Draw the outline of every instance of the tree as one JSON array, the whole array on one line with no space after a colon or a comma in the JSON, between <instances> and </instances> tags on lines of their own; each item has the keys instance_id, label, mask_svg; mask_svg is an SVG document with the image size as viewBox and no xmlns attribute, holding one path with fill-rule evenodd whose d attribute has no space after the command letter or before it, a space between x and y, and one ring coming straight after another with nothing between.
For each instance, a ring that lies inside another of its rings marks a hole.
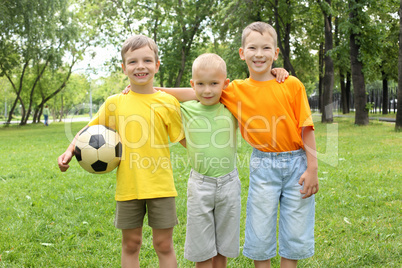
<instances>
[{"instance_id":1,"label":"tree","mask_svg":"<svg viewBox=\"0 0 402 268\"><path fill-rule=\"evenodd\" d=\"M335 46L331 54L333 55L334 63L335 70L337 70L339 75L339 85L341 93L341 97L342 111L344 115L350 112L350 104L351 90L350 81L351 77L350 62L350 54L349 35L345 28L347 28L346 24L348 20L348 8L344 1L333 1L333 10L336 15L334 25L334 42Z\"/></svg>"},{"instance_id":2,"label":"tree","mask_svg":"<svg viewBox=\"0 0 402 268\"><path fill-rule=\"evenodd\" d=\"M330 53L333 48L332 20L331 9L331 0L327 0L324 2L319 2L324 16L325 26L325 44L324 61L325 71L323 81L324 88L323 89L323 100L321 109L322 113L322 117L321 122L325 123L329 123L333 122L333 107L332 103L333 95L334 73L334 65Z\"/></svg>"},{"instance_id":3,"label":"tree","mask_svg":"<svg viewBox=\"0 0 402 268\"><path fill-rule=\"evenodd\" d=\"M400 0L399 16L400 20L399 27L399 47L398 68L398 92L397 97L398 101L396 121L395 127L396 131L402 131L402 0Z\"/></svg>"},{"instance_id":4,"label":"tree","mask_svg":"<svg viewBox=\"0 0 402 268\"><path fill-rule=\"evenodd\" d=\"M44 103L62 90L70 77L72 68L86 48L88 39L91 35L85 31L87 25L83 25L78 11L73 9L79 5L72 6L70 1L66 0L51 1L47 0L21 0L13 1L5 0L1 23L0 46L0 75L5 76L11 85L16 96L8 116L7 122L10 122L18 101L22 109L21 125L26 124L32 109L41 109ZM55 90L38 104L34 103L39 82L47 71L55 72L67 68L64 79L60 85L54 86ZM70 58L69 64L64 62L68 54Z\"/></svg>"},{"instance_id":5,"label":"tree","mask_svg":"<svg viewBox=\"0 0 402 268\"><path fill-rule=\"evenodd\" d=\"M368 110L366 106L367 101L364 76L363 71L363 64L361 59L360 50L360 33L362 24L361 19L361 13L363 13L362 6L364 0L349 0L349 5L350 11L349 15L350 21L353 24L351 29L350 38L350 58L351 62L352 78L354 91L355 111L355 124L360 125L368 125L369 121L368 114Z\"/></svg>"}]
</instances>

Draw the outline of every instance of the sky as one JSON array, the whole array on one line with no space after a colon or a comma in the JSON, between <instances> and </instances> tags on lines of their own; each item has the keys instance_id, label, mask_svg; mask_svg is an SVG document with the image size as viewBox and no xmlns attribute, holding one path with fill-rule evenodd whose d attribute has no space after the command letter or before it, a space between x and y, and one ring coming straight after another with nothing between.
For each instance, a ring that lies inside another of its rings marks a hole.
<instances>
[{"instance_id":1,"label":"sky","mask_svg":"<svg viewBox=\"0 0 402 268\"><path fill-rule=\"evenodd\" d=\"M104 65L105 62L116 56L120 56L118 51L111 45L104 47L89 47L84 55L84 59L80 62L76 63L73 69L73 72L85 72L89 73L91 79L96 79L103 76L107 76L109 74L107 70L105 70ZM90 69L97 69L97 75L90 71ZM94 58L91 57L92 52L95 52L96 54Z\"/></svg>"}]
</instances>

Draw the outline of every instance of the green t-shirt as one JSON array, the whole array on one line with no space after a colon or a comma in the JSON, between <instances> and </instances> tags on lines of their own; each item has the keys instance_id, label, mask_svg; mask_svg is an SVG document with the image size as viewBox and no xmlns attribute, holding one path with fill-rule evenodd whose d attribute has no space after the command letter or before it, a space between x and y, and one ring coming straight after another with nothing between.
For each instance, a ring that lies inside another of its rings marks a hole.
<instances>
[{"instance_id":1,"label":"green t-shirt","mask_svg":"<svg viewBox=\"0 0 402 268\"><path fill-rule=\"evenodd\" d=\"M193 169L199 173L207 176L216 177L222 176L229 173L235 169L236 165L237 135L237 121L228 109L224 105L220 103L210 106L203 105L197 101L190 101L181 103L182 119L185 132L188 156Z\"/></svg>"},{"instance_id":2,"label":"green t-shirt","mask_svg":"<svg viewBox=\"0 0 402 268\"><path fill-rule=\"evenodd\" d=\"M49 115L49 108L46 108L46 106L43 110L43 115Z\"/></svg>"}]
</instances>

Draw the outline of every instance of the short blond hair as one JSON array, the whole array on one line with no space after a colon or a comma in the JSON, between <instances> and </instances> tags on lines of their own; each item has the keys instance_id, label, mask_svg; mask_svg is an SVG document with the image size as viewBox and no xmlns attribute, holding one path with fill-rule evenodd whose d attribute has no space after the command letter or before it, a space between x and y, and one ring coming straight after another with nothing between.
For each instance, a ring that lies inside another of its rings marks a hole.
<instances>
[{"instance_id":1,"label":"short blond hair","mask_svg":"<svg viewBox=\"0 0 402 268\"><path fill-rule=\"evenodd\" d=\"M124 65L125 63L125 55L129 50L132 51L141 48L145 46L149 46L149 47L154 53L156 62L160 61L159 60L158 51L158 47L154 41L154 40L146 36L142 35L134 35L130 37L123 43L121 50L121 55L123 62Z\"/></svg>"},{"instance_id":2,"label":"short blond hair","mask_svg":"<svg viewBox=\"0 0 402 268\"><path fill-rule=\"evenodd\" d=\"M204 53L197 57L194 61L192 66L192 70L193 74L197 69L208 69L215 68L226 76L227 76L226 64L224 60L218 55L213 53Z\"/></svg>"},{"instance_id":3,"label":"short blond hair","mask_svg":"<svg viewBox=\"0 0 402 268\"><path fill-rule=\"evenodd\" d=\"M245 45L245 41L249 34L253 31L255 31L261 34L262 35L265 33L269 33L274 40L274 44L276 48L277 46L277 34L274 28L269 24L264 22L258 21L250 24L243 30L242 35L242 41L241 39L242 44L241 44L243 48Z\"/></svg>"}]
</instances>

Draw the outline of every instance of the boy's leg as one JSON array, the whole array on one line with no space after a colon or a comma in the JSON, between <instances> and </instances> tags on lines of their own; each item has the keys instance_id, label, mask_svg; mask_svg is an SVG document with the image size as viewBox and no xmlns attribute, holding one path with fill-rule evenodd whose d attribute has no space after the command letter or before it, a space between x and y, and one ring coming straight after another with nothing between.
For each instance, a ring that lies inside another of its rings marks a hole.
<instances>
[{"instance_id":1,"label":"boy's leg","mask_svg":"<svg viewBox=\"0 0 402 268\"><path fill-rule=\"evenodd\" d=\"M196 267L201 267L208 264L204 261L211 261L213 257L217 255L216 242L215 225L214 214L216 185L216 181L202 175L191 169L187 190L187 214L186 235L184 257L190 261L198 263Z\"/></svg>"},{"instance_id":2,"label":"boy's leg","mask_svg":"<svg viewBox=\"0 0 402 268\"><path fill-rule=\"evenodd\" d=\"M176 212L175 201L175 197L168 197L164 198L147 199L148 217L148 225L152 228L153 234L153 245L158 257L159 261L159 267L164 268L177 267L177 262L174 250L173 241L173 228L178 222Z\"/></svg>"},{"instance_id":3,"label":"boy's leg","mask_svg":"<svg viewBox=\"0 0 402 268\"><path fill-rule=\"evenodd\" d=\"M283 257L281 257L280 267L283 268L296 268L297 266L297 262L298 262L297 260L293 260L287 259Z\"/></svg>"},{"instance_id":4,"label":"boy's leg","mask_svg":"<svg viewBox=\"0 0 402 268\"><path fill-rule=\"evenodd\" d=\"M153 229L153 245L156 252L158 256L159 262L159 268L173 268L177 267L177 262L174 249L173 242L173 227L166 229Z\"/></svg>"},{"instance_id":5,"label":"boy's leg","mask_svg":"<svg viewBox=\"0 0 402 268\"><path fill-rule=\"evenodd\" d=\"M225 257L234 258L238 257L240 250L240 228L241 206L241 183L239 178L237 168L230 173L220 177L216 178L217 188L215 200L214 218L215 220L215 232L217 253ZM218 255L217 261L220 259Z\"/></svg>"},{"instance_id":6,"label":"boy's leg","mask_svg":"<svg viewBox=\"0 0 402 268\"><path fill-rule=\"evenodd\" d=\"M303 174L307 167L306 156L303 150L299 150L292 153L287 160L287 173L283 183L283 191L280 202L279 237L279 255L283 258L282 262L285 264L298 263L294 260L306 259L314 255L314 212L315 208L314 195L306 199L302 199L303 195L299 192L304 188L298 184L301 175ZM286 266L290 268L295 266Z\"/></svg>"},{"instance_id":7,"label":"boy's leg","mask_svg":"<svg viewBox=\"0 0 402 268\"><path fill-rule=\"evenodd\" d=\"M281 163L269 154L254 149L250 161L250 179L246 215L245 240L243 251L243 255L255 261L256 267L269 267L269 260L276 256L276 227L278 207L282 184L281 171Z\"/></svg>"},{"instance_id":8,"label":"boy's leg","mask_svg":"<svg viewBox=\"0 0 402 268\"><path fill-rule=\"evenodd\" d=\"M128 201L118 201L116 204L115 227L122 230L122 251L121 260L123 268L128 267L139 267L139 254L142 242L142 226L143 218L145 214L145 200L130 200Z\"/></svg>"},{"instance_id":9,"label":"boy's leg","mask_svg":"<svg viewBox=\"0 0 402 268\"><path fill-rule=\"evenodd\" d=\"M197 262L195 263L195 267L198 268L210 268L214 267L212 265L212 258L205 261L199 262Z\"/></svg>"},{"instance_id":10,"label":"boy's leg","mask_svg":"<svg viewBox=\"0 0 402 268\"><path fill-rule=\"evenodd\" d=\"M254 261L254 264L255 268L269 268L271 267L270 263L271 264L270 260L266 260L264 261Z\"/></svg>"},{"instance_id":11,"label":"boy's leg","mask_svg":"<svg viewBox=\"0 0 402 268\"><path fill-rule=\"evenodd\" d=\"M216 256L212 258L202 262L196 262L196 268L226 268L227 266L227 259L226 257L219 254L216 255Z\"/></svg>"},{"instance_id":12,"label":"boy's leg","mask_svg":"<svg viewBox=\"0 0 402 268\"><path fill-rule=\"evenodd\" d=\"M212 267L215 268L226 268L227 266L227 258L225 256L218 254L218 255L212 258Z\"/></svg>"},{"instance_id":13,"label":"boy's leg","mask_svg":"<svg viewBox=\"0 0 402 268\"><path fill-rule=\"evenodd\" d=\"M139 254L142 242L142 228L140 227L141 228L129 229L123 229L122 232L122 247L121 264L122 268L135 267L135 268L140 267L139 264Z\"/></svg>"}]
</instances>

